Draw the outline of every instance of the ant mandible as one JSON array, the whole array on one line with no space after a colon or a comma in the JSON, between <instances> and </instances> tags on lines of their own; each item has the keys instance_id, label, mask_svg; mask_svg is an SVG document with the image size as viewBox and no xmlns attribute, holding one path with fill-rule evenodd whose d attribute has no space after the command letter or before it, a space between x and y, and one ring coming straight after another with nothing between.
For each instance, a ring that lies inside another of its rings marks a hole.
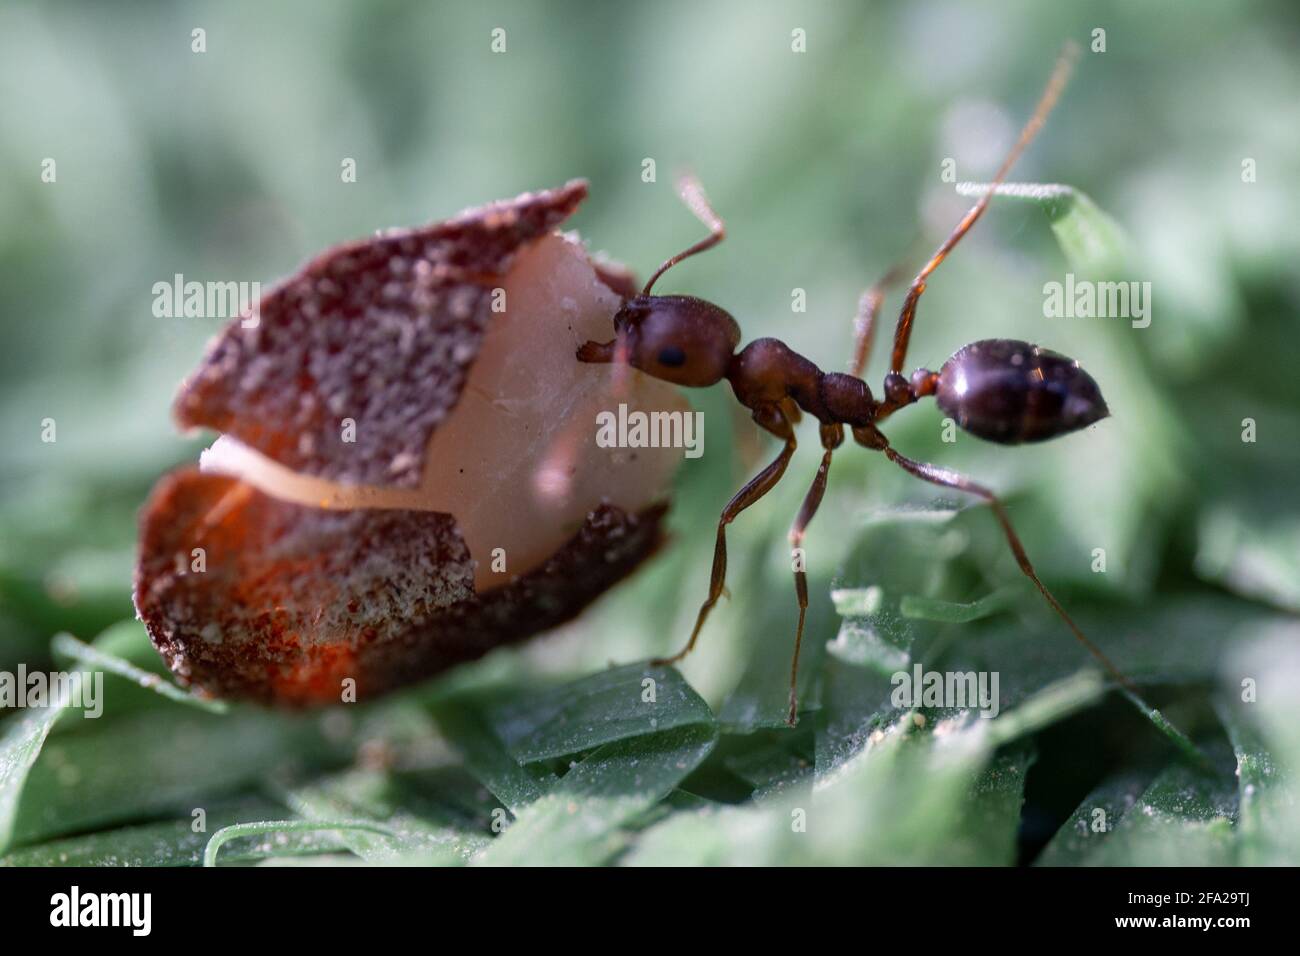
<instances>
[{"instance_id":1,"label":"ant mandible","mask_svg":"<svg viewBox=\"0 0 1300 956\"><path fill-rule=\"evenodd\" d=\"M625 301L614 317L616 339L605 343L587 342L576 352L580 362L626 363L644 373L681 386L710 387L725 378L757 424L784 442L780 455L730 499L718 524L710 587L687 644L674 656L652 662L658 665L674 664L693 650L705 620L723 592L727 562L725 527L779 483L797 446L793 426L805 412L818 420L824 457L788 535L791 546L798 549L823 497L834 450L842 444L846 425L857 444L881 453L918 479L976 495L989 503L1021 569L1077 638L1121 685L1131 690L1132 684L1082 632L1036 573L1001 501L991 490L954 471L908 458L893 448L877 426L896 411L929 395L965 432L1001 444L1042 441L1080 429L1109 414L1096 382L1074 360L1022 341L1002 339L979 340L957 351L937 372L922 368L905 377L902 373L918 302L933 272L984 213L996 189L1043 124L1064 87L1078 51L1066 47L1033 114L985 192L911 282L898 319L882 400L876 400L861 375L870 355L876 319L891 273L861 296L855 331L855 349L848 374L825 371L775 338L759 338L737 352L742 333L731 315L716 305L692 296L650 294L657 280L675 264L720 243L726 227L709 204L698 181L688 175L679 182L680 197L710 232L704 239L664 262L637 295ZM797 720L796 681L808 599L805 571L794 570L799 613L791 670L788 724Z\"/></svg>"}]
</instances>

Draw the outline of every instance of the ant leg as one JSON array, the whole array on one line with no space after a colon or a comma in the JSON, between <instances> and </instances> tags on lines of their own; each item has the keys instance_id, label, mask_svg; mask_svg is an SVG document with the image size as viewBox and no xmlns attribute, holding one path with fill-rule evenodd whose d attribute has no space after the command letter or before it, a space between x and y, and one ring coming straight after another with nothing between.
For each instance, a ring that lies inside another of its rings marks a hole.
<instances>
[{"instance_id":1,"label":"ant leg","mask_svg":"<svg viewBox=\"0 0 1300 956\"><path fill-rule=\"evenodd\" d=\"M1070 629L1078 640L1120 685L1135 694L1136 689L1130 679L1088 639L1037 575L1001 501L991 490L952 470L931 464L919 462L906 457L886 446L883 451L894 462L911 474L930 483L971 493L988 502L1003 531L1020 568Z\"/></svg>"},{"instance_id":2,"label":"ant leg","mask_svg":"<svg viewBox=\"0 0 1300 956\"><path fill-rule=\"evenodd\" d=\"M734 496L723 510L718 524L709 594L699 611L696 622L688 642L678 653L666 658L658 658L651 661L651 665L662 666L677 663L693 650L705 620L724 590L727 561L725 529L739 514L766 495L782 478L796 447L795 432L777 406L771 406L754 412L754 419L761 426L783 440L785 445L778 457L753 478Z\"/></svg>"},{"instance_id":3,"label":"ant leg","mask_svg":"<svg viewBox=\"0 0 1300 956\"><path fill-rule=\"evenodd\" d=\"M648 280L641 294L648 295L655 282L669 269L681 261L715 246L725 238L725 225L709 203L701 183L693 174L684 173L678 177L677 187L679 196L696 217L708 228L710 234L704 239L665 261Z\"/></svg>"},{"instance_id":4,"label":"ant leg","mask_svg":"<svg viewBox=\"0 0 1300 956\"><path fill-rule=\"evenodd\" d=\"M1021 154L1039 131L1063 90L1079 51L1077 45L1068 42L1059 59L1033 114L985 192L913 280L906 297L897 323L890 366L891 374L900 374L904 364L918 301L926 288L926 281L985 211L995 192Z\"/></svg>"},{"instance_id":5,"label":"ant leg","mask_svg":"<svg viewBox=\"0 0 1300 956\"><path fill-rule=\"evenodd\" d=\"M822 462L788 535L794 561L794 572L799 612L794 650L791 665L788 725L794 727L797 721L797 684L798 668L808 600L806 573L802 555L794 554L801 548L807 527L817 512L825 492L833 451L843 442L843 425L822 426L821 435L824 452Z\"/></svg>"},{"instance_id":6,"label":"ant leg","mask_svg":"<svg viewBox=\"0 0 1300 956\"><path fill-rule=\"evenodd\" d=\"M855 320L855 341L853 358L847 373L860 379L870 359L873 346L876 321L883 302L886 288L896 282L900 275L902 266L898 263L861 295Z\"/></svg>"}]
</instances>

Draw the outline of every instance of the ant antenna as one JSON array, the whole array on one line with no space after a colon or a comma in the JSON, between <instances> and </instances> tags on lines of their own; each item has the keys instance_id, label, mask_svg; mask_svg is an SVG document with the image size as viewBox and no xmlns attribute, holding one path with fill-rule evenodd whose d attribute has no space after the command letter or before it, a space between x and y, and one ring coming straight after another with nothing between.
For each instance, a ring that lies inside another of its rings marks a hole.
<instances>
[{"instance_id":1,"label":"ant antenna","mask_svg":"<svg viewBox=\"0 0 1300 956\"><path fill-rule=\"evenodd\" d=\"M648 280L641 294L648 295L656 281L668 270L682 260L704 251L720 243L725 237L725 225L710 204L701 183L692 173L686 172L678 176L677 189L680 198L691 211L710 231L710 235L683 251L665 261Z\"/></svg>"},{"instance_id":2,"label":"ant antenna","mask_svg":"<svg viewBox=\"0 0 1300 956\"><path fill-rule=\"evenodd\" d=\"M896 331L890 367L892 372L900 372L904 363L918 300L926 288L926 280L982 215L1005 177L1044 124L1064 89L1080 52L1078 45L1072 41L1067 41L1058 59L1052 74L1031 118L1026 124L987 189L913 281L901 311Z\"/></svg>"}]
</instances>

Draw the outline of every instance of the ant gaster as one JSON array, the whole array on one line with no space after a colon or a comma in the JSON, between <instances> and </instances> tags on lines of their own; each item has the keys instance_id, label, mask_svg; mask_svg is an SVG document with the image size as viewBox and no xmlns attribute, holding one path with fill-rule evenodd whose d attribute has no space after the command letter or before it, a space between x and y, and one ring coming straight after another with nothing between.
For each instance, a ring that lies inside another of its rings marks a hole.
<instances>
[{"instance_id":1,"label":"ant gaster","mask_svg":"<svg viewBox=\"0 0 1300 956\"><path fill-rule=\"evenodd\" d=\"M1131 683L1084 635L1035 572L1000 500L991 490L950 469L910 459L893 448L878 426L897 410L929 395L964 431L1001 444L1042 441L1083 428L1109 414L1096 382L1071 359L1020 340L988 339L965 346L948 359L937 373L922 367L906 378L902 373L917 305L931 274L984 212L997 187L1042 125L1066 82L1075 52L1067 48L1030 119L988 188L911 283L897 323L890 366L879 400L860 376L870 355L876 318L890 273L860 298L854 355L848 374L825 371L775 338L760 338L739 350L741 330L731 315L716 305L692 296L650 294L655 282L676 263L721 243L726 229L692 176L679 182L680 197L710 231L706 238L663 263L638 295L628 299L614 316L616 339L605 343L586 342L576 353L581 362L627 364L648 375L683 386L705 388L726 379L757 424L785 443L778 457L739 491L724 508L718 525L710 587L688 642L678 654L653 663L674 664L693 649L707 616L724 591L727 558L725 527L779 483L796 448L794 425L805 412L819 421L823 460L788 535L792 548L799 548L824 495L833 453L843 442L846 425L857 444L882 453L906 471L927 482L977 495L989 503L1020 567L1078 639L1121 685L1131 689ZM788 724L797 721L796 680L808 598L805 571L794 570L799 613L791 671Z\"/></svg>"}]
</instances>

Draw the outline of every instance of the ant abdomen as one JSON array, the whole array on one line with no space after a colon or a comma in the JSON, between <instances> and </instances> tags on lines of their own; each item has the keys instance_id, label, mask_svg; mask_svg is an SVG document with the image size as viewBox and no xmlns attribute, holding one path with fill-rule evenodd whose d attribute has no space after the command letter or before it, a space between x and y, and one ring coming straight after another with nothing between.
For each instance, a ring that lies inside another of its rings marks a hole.
<instances>
[{"instance_id":1,"label":"ant abdomen","mask_svg":"<svg viewBox=\"0 0 1300 956\"><path fill-rule=\"evenodd\" d=\"M1004 444L1044 441L1082 428L1110 414L1096 381L1071 358L1019 340L989 339L972 343L957 351L940 369L935 395L938 407L964 430L986 440Z\"/></svg>"}]
</instances>

